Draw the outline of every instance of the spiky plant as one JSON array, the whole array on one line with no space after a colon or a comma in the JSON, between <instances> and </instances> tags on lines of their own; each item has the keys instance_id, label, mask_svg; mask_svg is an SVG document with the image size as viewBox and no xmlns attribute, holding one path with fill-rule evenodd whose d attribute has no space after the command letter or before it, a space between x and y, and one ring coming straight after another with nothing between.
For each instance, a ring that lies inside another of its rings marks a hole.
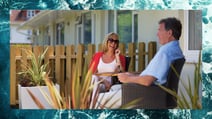
<instances>
[{"instance_id":1,"label":"spiky plant","mask_svg":"<svg viewBox=\"0 0 212 119\"><path fill-rule=\"evenodd\" d=\"M27 54L29 54L30 58L30 62L22 63L21 66L23 70L20 72L18 74L24 77L27 77L27 82L29 82L29 85L32 86L38 86L43 85L45 84L43 79L42 74L44 72L46 72L46 68L48 64L49 63L43 63L44 58L46 53L48 49L48 47L43 51L45 52L43 52L37 56L30 50L24 49L22 50Z\"/></svg>"},{"instance_id":2,"label":"spiky plant","mask_svg":"<svg viewBox=\"0 0 212 119\"><path fill-rule=\"evenodd\" d=\"M92 101L91 99L91 95L93 90L93 87L97 84L91 84L92 72L91 70L87 70L86 67L83 72L84 72L82 77L81 80L78 74L78 72L76 69L73 78L71 81L69 86L71 86L71 93L67 95L63 98L59 93L55 86L53 84L51 80L49 80L48 76L45 72L45 75L43 75L45 82L48 87L49 93L50 91L50 96L48 96L44 90L40 88L40 90L47 101L54 109L95 109L95 107L90 106ZM28 91L33 100L38 106L38 107L42 109L45 108L39 100L34 96L32 92ZM131 107L139 101L140 100L133 100L133 101L125 105L120 106L121 109L125 109ZM116 100L111 104L107 107L104 106L107 105L107 104L110 98L109 98L99 107L103 108L103 109L112 107L118 100ZM95 101L94 100L93 105L96 105L97 102ZM96 83L98 84L102 82L100 81ZM98 98L98 94L95 95L97 95L96 98ZM114 93L114 95L112 97L116 95Z\"/></svg>"},{"instance_id":3,"label":"spiky plant","mask_svg":"<svg viewBox=\"0 0 212 119\"><path fill-rule=\"evenodd\" d=\"M199 60L197 64L195 64L194 77L194 82L192 85L191 81L192 82L190 78L188 76L188 86L184 83L182 82L182 86L184 87L185 91L185 93L182 92L182 90L178 90L181 92L181 95L177 94L176 92L161 85L159 85L160 87L175 97L176 97L177 104L177 108L184 109L201 109L202 107L200 100L200 96L199 92L200 86L202 82L201 72L200 67L201 69L201 54L200 52ZM183 80L179 78L181 82L182 81ZM176 75L179 76L179 74ZM175 72L176 74L176 71ZM192 87L193 86L193 89Z\"/></svg>"}]
</instances>

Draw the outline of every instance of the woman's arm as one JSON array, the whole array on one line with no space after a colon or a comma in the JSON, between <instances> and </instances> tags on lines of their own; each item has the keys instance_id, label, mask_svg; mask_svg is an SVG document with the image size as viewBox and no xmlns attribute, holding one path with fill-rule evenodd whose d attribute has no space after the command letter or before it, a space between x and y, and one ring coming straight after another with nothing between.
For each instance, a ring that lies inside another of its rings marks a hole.
<instances>
[{"instance_id":1,"label":"woman's arm","mask_svg":"<svg viewBox=\"0 0 212 119\"><path fill-rule=\"evenodd\" d=\"M123 67L123 62L125 64L126 62L125 62L125 59L122 59L122 63L120 58L120 50L118 49L115 51L116 65L117 65L116 72L124 72L125 71L125 67ZM124 61L123 61L124 60ZM124 66L125 66L125 65Z\"/></svg>"}]
</instances>

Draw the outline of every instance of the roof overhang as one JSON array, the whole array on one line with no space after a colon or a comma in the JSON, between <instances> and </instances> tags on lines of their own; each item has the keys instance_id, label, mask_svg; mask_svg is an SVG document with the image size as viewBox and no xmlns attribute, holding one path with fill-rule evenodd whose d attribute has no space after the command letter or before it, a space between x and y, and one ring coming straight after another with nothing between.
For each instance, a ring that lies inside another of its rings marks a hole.
<instances>
[{"instance_id":1,"label":"roof overhang","mask_svg":"<svg viewBox=\"0 0 212 119\"><path fill-rule=\"evenodd\" d=\"M23 29L21 30L32 29L38 28L38 27L47 25L47 24L52 22L56 20L56 19L65 18L63 17L68 17L70 15L74 15L74 12L76 12L76 10L73 11L69 10L47 10L43 11L41 10L38 14L25 22L18 27L18 30Z\"/></svg>"}]
</instances>

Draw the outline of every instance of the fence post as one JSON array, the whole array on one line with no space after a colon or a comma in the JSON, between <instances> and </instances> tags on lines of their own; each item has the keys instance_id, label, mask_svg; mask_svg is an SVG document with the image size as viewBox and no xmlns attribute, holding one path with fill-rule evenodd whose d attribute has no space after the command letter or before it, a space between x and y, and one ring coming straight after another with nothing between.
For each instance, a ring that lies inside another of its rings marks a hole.
<instances>
[{"instance_id":1,"label":"fence post","mask_svg":"<svg viewBox=\"0 0 212 119\"><path fill-rule=\"evenodd\" d=\"M63 94L64 94L64 65L62 64L62 60L61 60L64 55L65 51L65 50L64 46L59 45L57 46L56 47L56 55L55 59L56 63L55 61L56 67L55 65L56 77L57 83L59 83L60 87L60 93Z\"/></svg>"},{"instance_id":2,"label":"fence post","mask_svg":"<svg viewBox=\"0 0 212 119\"><path fill-rule=\"evenodd\" d=\"M55 60L54 53L54 46L46 46L45 49L48 47L48 49L45 56L44 61L45 64L48 63L47 67L47 71L49 71L49 77L52 78L54 77L55 79L54 74L54 69L55 67L54 60L55 62L54 58Z\"/></svg>"},{"instance_id":3,"label":"fence post","mask_svg":"<svg viewBox=\"0 0 212 119\"><path fill-rule=\"evenodd\" d=\"M126 57L126 51L125 44L123 43L119 43L119 48L121 52L121 54L125 55Z\"/></svg>"},{"instance_id":4,"label":"fence post","mask_svg":"<svg viewBox=\"0 0 212 119\"><path fill-rule=\"evenodd\" d=\"M24 46L23 51L21 48L21 55L22 55L21 59L23 62L21 63L26 64L27 64L28 60L32 61L31 60L31 54L27 54L26 51L28 50L32 51L32 46Z\"/></svg>"},{"instance_id":5,"label":"fence post","mask_svg":"<svg viewBox=\"0 0 212 119\"><path fill-rule=\"evenodd\" d=\"M93 44L88 44L88 49L87 56L87 60L84 60L88 63L86 64L84 64L88 66L90 64L92 57L95 52L95 45Z\"/></svg>"},{"instance_id":6,"label":"fence post","mask_svg":"<svg viewBox=\"0 0 212 119\"><path fill-rule=\"evenodd\" d=\"M156 42L154 41L152 41L148 43L148 64L150 61L154 56L156 52Z\"/></svg>"},{"instance_id":7,"label":"fence post","mask_svg":"<svg viewBox=\"0 0 212 119\"><path fill-rule=\"evenodd\" d=\"M11 105L15 105L16 103L16 98L17 100L16 95L17 90L15 89L17 89L16 80L16 51L19 50L21 50L16 47L17 46L11 45L10 48L10 103Z\"/></svg>"},{"instance_id":8,"label":"fence post","mask_svg":"<svg viewBox=\"0 0 212 119\"><path fill-rule=\"evenodd\" d=\"M146 56L145 47L145 43L144 42L140 42L139 44L138 51L138 72L140 72L144 70L145 66L145 54Z\"/></svg>"},{"instance_id":9,"label":"fence post","mask_svg":"<svg viewBox=\"0 0 212 119\"><path fill-rule=\"evenodd\" d=\"M43 47L41 46L34 46L33 48L33 52L36 57L36 61L38 61L38 55L41 55L43 52Z\"/></svg>"},{"instance_id":10,"label":"fence post","mask_svg":"<svg viewBox=\"0 0 212 119\"><path fill-rule=\"evenodd\" d=\"M80 75L78 75L81 79L83 68L82 70L83 66L83 55L84 51L83 53L84 49L84 46L81 44L79 44L77 49L77 53L76 66L78 67L77 71L78 69L78 74Z\"/></svg>"},{"instance_id":11,"label":"fence post","mask_svg":"<svg viewBox=\"0 0 212 119\"><path fill-rule=\"evenodd\" d=\"M73 60L73 54L75 57L75 49L74 45L70 45L66 46L66 76L65 91L65 95L70 96L71 92L71 87L72 83L71 85L71 80L73 80L74 70L73 72L74 68L74 64L72 58Z\"/></svg>"},{"instance_id":12,"label":"fence post","mask_svg":"<svg viewBox=\"0 0 212 119\"><path fill-rule=\"evenodd\" d=\"M98 47L98 51L102 51L102 44L99 44Z\"/></svg>"},{"instance_id":13,"label":"fence post","mask_svg":"<svg viewBox=\"0 0 212 119\"><path fill-rule=\"evenodd\" d=\"M135 71L135 44L133 43L128 43L128 47L129 55L128 53L129 57L131 57L130 65L129 66L129 70L127 71L131 72Z\"/></svg>"}]
</instances>

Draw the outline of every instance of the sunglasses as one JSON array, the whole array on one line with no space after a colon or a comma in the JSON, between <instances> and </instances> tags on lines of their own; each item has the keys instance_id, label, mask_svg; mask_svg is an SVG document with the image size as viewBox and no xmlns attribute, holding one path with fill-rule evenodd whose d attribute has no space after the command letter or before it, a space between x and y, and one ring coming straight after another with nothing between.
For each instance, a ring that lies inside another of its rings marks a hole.
<instances>
[{"instance_id":1,"label":"sunglasses","mask_svg":"<svg viewBox=\"0 0 212 119\"><path fill-rule=\"evenodd\" d=\"M113 42L117 44L119 43L119 40L115 40L111 38L108 38L107 42L108 40L111 44Z\"/></svg>"}]
</instances>

